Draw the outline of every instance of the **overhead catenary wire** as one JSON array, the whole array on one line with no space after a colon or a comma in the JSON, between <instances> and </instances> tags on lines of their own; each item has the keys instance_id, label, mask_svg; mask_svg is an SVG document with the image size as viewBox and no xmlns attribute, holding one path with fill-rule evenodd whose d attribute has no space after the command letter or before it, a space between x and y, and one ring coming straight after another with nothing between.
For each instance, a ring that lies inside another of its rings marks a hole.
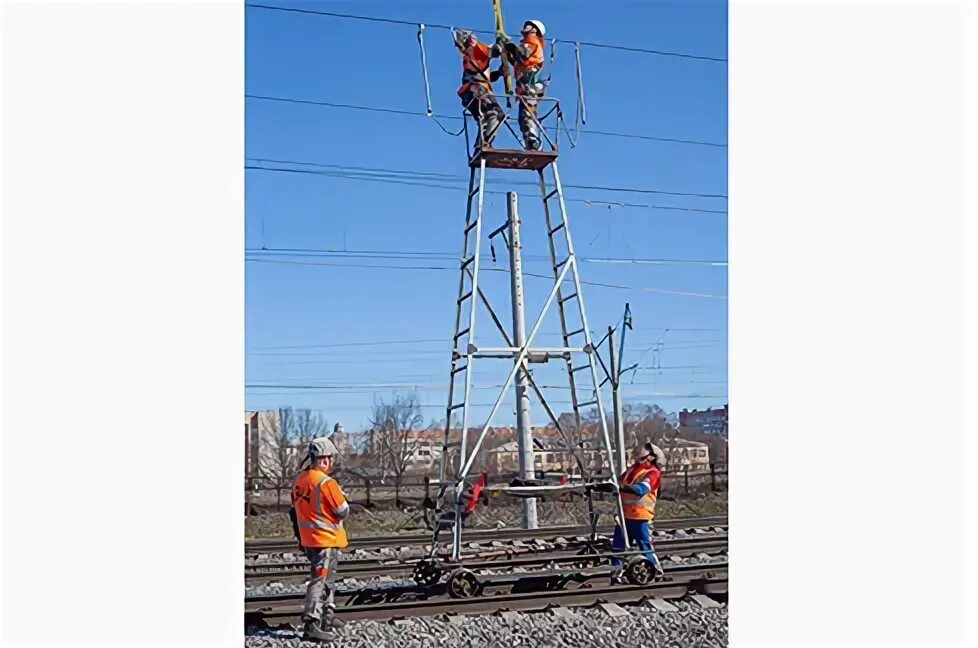
<instances>
[{"instance_id":1,"label":"overhead catenary wire","mask_svg":"<svg viewBox=\"0 0 978 648\"><path fill-rule=\"evenodd\" d=\"M246 254L258 254L264 256L284 256L288 258L300 257L395 259L459 259L459 255L454 252L387 250L346 250L314 248L246 248ZM579 262L592 263L650 265L685 265L719 267L726 267L728 262L721 260L670 258L597 257L577 256ZM523 259L533 261L550 261L549 257L545 255L523 254ZM490 259L491 255L483 254L482 258Z\"/></svg>"},{"instance_id":2,"label":"overhead catenary wire","mask_svg":"<svg viewBox=\"0 0 978 648\"><path fill-rule=\"evenodd\" d=\"M246 258L246 262L290 265L336 267L368 269L403 270L438 271L458 271L458 267L420 265L364 264L355 264L272 259ZM679 296L726 300L728 296L688 291L681 291L651 287L641 287L581 280L582 284L592 286L632 291L647 292ZM552 276L533 273L524 273L524 276L552 280ZM509 269L493 268L484 268L484 272L493 272L508 273Z\"/></svg>"},{"instance_id":3,"label":"overhead catenary wire","mask_svg":"<svg viewBox=\"0 0 978 648\"><path fill-rule=\"evenodd\" d=\"M575 189L585 189L610 192L633 193L682 197L689 197L715 199L727 199L727 194L720 194L696 192L686 192L661 189L653 189L629 187L618 187L598 185L583 185L566 182L565 187ZM256 166L245 164L245 170L254 170L302 173L313 175L331 175L331 173L306 169L291 169L279 167ZM375 179L388 182L388 178L401 179L417 172L409 170L388 170L389 177L380 176ZM321 163L305 162L279 162L290 164L300 164L308 166L316 166ZM535 186L535 183L528 181L517 181L510 184L526 186ZM354 171L351 175L358 175ZM458 181L457 177L451 181ZM444 181L450 181L446 177ZM455 190L455 187L448 187Z\"/></svg>"},{"instance_id":4,"label":"overhead catenary wire","mask_svg":"<svg viewBox=\"0 0 978 648\"><path fill-rule=\"evenodd\" d=\"M405 20L371 16L367 16L298 8L266 5L255 3L244 3L247 8L277 11L336 18L397 25L416 26L421 21L415 20ZM689 53L596 42L561 39L553 39L559 42L570 43L576 42L583 46L684 59L723 63L727 63L727 59L722 57L694 54ZM452 26L424 21L427 27L440 29L451 30ZM495 32L472 29L474 33L494 36Z\"/></svg>"},{"instance_id":5,"label":"overhead catenary wire","mask_svg":"<svg viewBox=\"0 0 978 648\"><path fill-rule=\"evenodd\" d=\"M252 170L313 175L342 179L438 189L452 191L459 191L465 188L460 185L452 186L435 183L440 182L460 182L460 176L442 177L427 177L430 172L391 171L387 173L368 171L346 171L339 169L317 172L300 169L246 165L245 170ZM640 210L675 211L712 214L727 214L727 209L710 209L677 205L667 205L648 203L635 203L587 198L577 198L565 197L566 201L607 208L624 208ZM324 165L310 162L280 160L276 163L315 167ZM486 190L486 195L504 195L508 192L496 190ZM534 198L539 198L537 194L518 193L518 195ZM516 181L512 184L522 184L528 186L532 183ZM417 178L410 175L414 173L418 174ZM265 158L246 158L250 160ZM327 165L330 167L343 165Z\"/></svg>"},{"instance_id":6,"label":"overhead catenary wire","mask_svg":"<svg viewBox=\"0 0 978 648\"><path fill-rule=\"evenodd\" d=\"M427 117L426 113L412 110L347 103L275 96L263 94L254 94L246 93L244 98L249 99L342 109L417 117ZM581 129L582 133L594 135L681 144L723 148L728 147L725 143L670 137L608 131L604 130ZM461 116L435 113L434 116L440 119L463 120Z\"/></svg>"}]
</instances>

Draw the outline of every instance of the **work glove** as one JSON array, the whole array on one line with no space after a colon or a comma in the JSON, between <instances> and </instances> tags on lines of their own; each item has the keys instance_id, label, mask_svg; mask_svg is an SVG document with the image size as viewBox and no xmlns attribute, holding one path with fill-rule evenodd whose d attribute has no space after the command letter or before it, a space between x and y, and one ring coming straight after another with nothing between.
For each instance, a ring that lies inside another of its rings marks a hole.
<instances>
[{"instance_id":1,"label":"work glove","mask_svg":"<svg viewBox=\"0 0 978 648\"><path fill-rule=\"evenodd\" d=\"M609 482L594 485L593 490L598 492L609 493L615 493L615 485Z\"/></svg>"},{"instance_id":2,"label":"work glove","mask_svg":"<svg viewBox=\"0 0 978 648\"><path fill-rule=\"evenodd\" d=\"M506 34L497 35L496 42L497 44L501 44L503 45L507 44L511 42L511 38Z\"/></svg>"},{"instance_id":3,"label":"work glove","mask_svg":"<svg viewBox=\"0 0 978 648\"><path fill-rule=\"evenodd\" d=\"M619 489L620 492L633 494L638 495L637 489L632 485L625 484L627 485L621 485Z\"/></svg>"}]
</instances>

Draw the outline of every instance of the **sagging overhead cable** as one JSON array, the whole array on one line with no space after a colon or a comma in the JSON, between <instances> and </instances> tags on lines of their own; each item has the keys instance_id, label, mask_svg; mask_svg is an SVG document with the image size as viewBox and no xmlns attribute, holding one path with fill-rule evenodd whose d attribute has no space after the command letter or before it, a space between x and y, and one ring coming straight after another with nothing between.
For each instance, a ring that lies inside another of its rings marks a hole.
<instances>
[{"instance_id":1,"label":"sagging overhead cable","mask_svg":"<svg viewBox=\"0 0 978 648\"><path fill-rule=\"evenodd\" d=\"M434 121L442 131L452 136L461 136L465 129L464 122L462 128L458 132L454 132L448 129L442 124L434 113L431 100L430 91L430 87L424 38L425 23L418 23L417 37L419 46L424 87L426 102L426 115Z\"/></svg>"}]
</instances>

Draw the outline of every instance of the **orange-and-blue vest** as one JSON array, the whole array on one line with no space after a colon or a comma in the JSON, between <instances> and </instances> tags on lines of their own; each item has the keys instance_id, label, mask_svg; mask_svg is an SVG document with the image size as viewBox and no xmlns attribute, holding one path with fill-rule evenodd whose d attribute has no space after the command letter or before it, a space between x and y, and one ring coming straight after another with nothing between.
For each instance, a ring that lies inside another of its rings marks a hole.
<instances>
[{"instance_id":1,"label":"orange-and-blue vest","mask_svg":"<svg viewBox=\"0 0 978 648\"><path fill-rule=\"evenodd\" d=\"M350 509L338 482L318 467L311 467L299 473L294 482L291 493L292 503L295 509L300 536L300 543L303 547L318 548L344 548L348 546L348 541L342 520Z\"/></svg>"},{"instance_id":2,"label":"orange-and-blue vest","mask_svg":"<svg viewBox=\"0 0 978 648\"><path fill-rule=\"evenodd\" d=\"M660 484L661 472L659 468L649 462L641 462L633 465L620 476L619 481L621 485L630 485L638 487L642 494L636 494L624 492L620 493L625 518L629 520L638 520L651 521L654 516L656 500Z\"/></svg>"}]
</instances>

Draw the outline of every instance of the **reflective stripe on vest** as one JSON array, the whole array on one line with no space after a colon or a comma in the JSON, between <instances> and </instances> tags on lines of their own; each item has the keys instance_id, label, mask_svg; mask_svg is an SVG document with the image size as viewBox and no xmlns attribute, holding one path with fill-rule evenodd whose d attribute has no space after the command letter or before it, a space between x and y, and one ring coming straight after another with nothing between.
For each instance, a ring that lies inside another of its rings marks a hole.
<instances>
[{"instance_id":1,"label":"reflective stripe on vest","mask_svg":"<svg viewBox=\"0 0 978 648\"><path fill-rule=\"evenodd\" d=\"M314 520L308 523L308 524L317 526L303 526L301 521L299 526L305 528L324 529L338 529L342 528L342 521L335 523L328 522L322 507L322 487L324 483L331 479L330 475L326 475L316 483L314 490L314 514L322 519Z\"/></svg>"},{"instance_id":2,"label":"reflective stripe on vest","mask_svg":"<svg viewBox=\"0 0 978 648\"><path fill-rule=\"evenodd\" d=\"M326 530L334 530L343 528L342 526L342 522L338 523L334 523L318 520L311 521L298 521L299 528Z\"/></svg>"}]
</instances>

